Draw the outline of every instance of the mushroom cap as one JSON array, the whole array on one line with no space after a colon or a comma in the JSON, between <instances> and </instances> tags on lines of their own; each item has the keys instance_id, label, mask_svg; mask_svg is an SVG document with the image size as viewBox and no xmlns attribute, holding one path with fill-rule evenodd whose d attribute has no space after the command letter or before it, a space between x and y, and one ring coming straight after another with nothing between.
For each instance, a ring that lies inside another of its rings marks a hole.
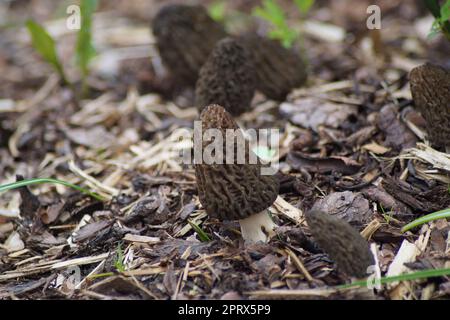
<instances>
[{"instance_id":1,"label":"mushroom cap","mask_svg":"<svg viewBox=\"0 0 450 320\"><path fill-rule=\"evenodd\" d=\"M410 84L412 96L415 104L425 119L427 124L427 131L431 141L435 145L439 147L446 147L450 146L450 71L436 65L427 63L413 69L410 73Z\"/></svg>"},{"instance_id":2,"label":"mushroom cap","mask_svg":"<svg viewBox=\"0 0 450 320\"><path fill-rule=\"evenodd\" d=\"M217 164L195 163L195 170L198 189L199 199L207 214L220 220L240 220L261 212L269 207L277 199L279 188L279 183L276 177L271 175L261 175L261 169L262 165L260 160L253 164L249 163L250 153L249 143L245 140L245 164L237 164L237 152L234 152L233 164ZM210 105L202 111L201 116L203 135L207 129L219 129L223 138L223 156L226 157L225 138L227 129L234 129L235 137L243 140L243 134L232 117L223 107L216 105ZM203 139L202 150L211 143L212 139ZM234 147L235 151L239 147L235 143Z\"/></svg>"},{"instance_id":3,"label":"mushroom cap","mask_svg":"<svg viewBox=\"0 0 450 320\"><path fill-rule=\"evenodd\" d=\"M217 104L225 107L228 112L235 116L249 110L256 86L256 75L253 63L249 54L236 38L227 37L218 42L200 71L198 80L196 86L196 104L200 111L206 106L213 104Z\"/></svg>"},{"instance_id":4,"label":"mushroom cap","mask_svg":"<svg viewBox=\"0 0 450 320\"><path fill-rule=\"evenodd\" d=\"M291 90L305 84L307 77L307 69L305 64L301 58L293 51L284 47L277 41L261 37L255 34L248 34L240 37L241 41L246 47L252 57L257 75L257 89L261 91L268 98L281 101L285 99L287 95Z\"/></svg>"},{"instance_id":5,"label":"mushroom cap","mask_svg":"<svg viewBox=\"0 0 450 320\"><path fill-rule=\"evenodd\" d=\"M156 15L152 22L152 29L157 41L157 46L161 57L165 65L180 83L194 86L198 76L198 72L217 42L227 35L223 27L209 16L205 8L201 6L192 6L179 4L165 5Z\"/></svg>"},{"instance_id":6,"label":"mushroom cap","mask_svg":"<svg viewBox=\"0 0 450 320\"><path fill-rule=\"evenodd\" d=\"M367 242L353 227L345 221L335 217L325 212L317 210L312 210L306 213L306 221L314 238L322 250L328 254L332 260L336 262L337 266L348 275L361 278L367 276L367 268L374 264L374 259Z\"/></svg>"}]
</instances>

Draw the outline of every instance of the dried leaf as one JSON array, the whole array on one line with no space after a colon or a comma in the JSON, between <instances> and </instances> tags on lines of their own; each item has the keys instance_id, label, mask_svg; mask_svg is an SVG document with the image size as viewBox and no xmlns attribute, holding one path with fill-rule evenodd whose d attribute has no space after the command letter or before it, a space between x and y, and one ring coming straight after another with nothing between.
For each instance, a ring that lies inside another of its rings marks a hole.
<instances>
[{"instance_id":1,"label":"dried leaf","mask_svg":"<svg viewBox=\"0 0 450 320\"><path fill-rule=\"evenodd\" d=\"M333 103L326 100L314 97L304 98L297 100L292 103L288 102L282 103L280 106L280 113L294 124L299 125L305 128L310 128L317 132L320 126L324 126L333 128L337 128L347 120L352 115L357 115L357 107L350 105Z\"/></svg>"}]
</instances>

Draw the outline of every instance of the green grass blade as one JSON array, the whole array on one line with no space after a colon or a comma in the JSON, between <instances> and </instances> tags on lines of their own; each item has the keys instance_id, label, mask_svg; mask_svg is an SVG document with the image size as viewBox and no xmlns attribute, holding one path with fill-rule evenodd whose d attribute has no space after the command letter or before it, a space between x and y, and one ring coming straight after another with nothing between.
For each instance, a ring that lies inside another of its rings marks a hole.
<instances>
[{"instance_id":1,"label":"green grass blade","mask_svg":"<svg viewBox=\"0 0 450 320\"><path fill-rule=\"evenodd\" d=\"M188 220L188 222L190 225L198 235L200 240L203 242L207 242L211 241L211 240L208 234L203 231L199 226L190 220Z\"/></svg>"},{"instance_id":2,"label":"green grass blade","mask_svg":"<svg viewBox=\"0 0 450 320\"><path fill-rule=\"evenodd\" d=\"M97 7L97 0L82 0L80 5L81 21L81 27L78 33L76 48L76 59L78 67L79 67L83 77L83 84L85 79L89 73L89 63L96 53L92 43L92 20L93 14Z\"/></svg>"},{"instance_id":3,"label":"green grass blade","mask_svg":"<svg viewBox=\"0 0 450 320\"><path fill-rule=\"evenodd\" d=\"M32 20L29 20L25 23L31 37L32 43L33 46L36 50L42 57L46 61L53 66L60 76L62 80L65 84L68 84L62 65L57 55L55 42L45 29L44 27L37 23Z\"/></svg>"},{"instance_id":4,"label":"green grass blade","mask_svg":"<svg viewBox=\"0 0 450 320\"><path fill-rule=\"evenodd\" d=\"M450 218L450 208L448 208L443 210L432 213L421 217L411 222L404 226L400 231L405 232L413 228L424 224L428 222L440 219L449 218Z\"/></svg>"},{"instance_id":5,"label":"green grass blade","mask_svg":"<svg viewBox=\"0 0 450 320\"><path fill-rule=\"evenodd\" d=\"M15 182L3 185L0 185L0 193L6 191L11 190L30 185L48 183L58 184L66 186L81 192L90 196L97 200L102 201L105 199L98 194L94 192L88 190L76 185L60 180L49 178L37 178L35 179L28 179Z\"/></svg>"},{"instance_id":6,"label":"green grass blade","mask_svg":"<svg viewBox=\"0 0 450 320\"><path fill-rule=\"evenodd\" d=\"M385 284L400 281L407 281L423 279L450 275L450 268L446 268L444 269L431 269L418 271L416 272L408 273L396 276L382 277L379 281L380 284ZM367 287L367 280L359 280L361 281L356 281L349 284L341 285L335 288L341 289L345 289L355 287Z\"/></svg>"}]
</instances>

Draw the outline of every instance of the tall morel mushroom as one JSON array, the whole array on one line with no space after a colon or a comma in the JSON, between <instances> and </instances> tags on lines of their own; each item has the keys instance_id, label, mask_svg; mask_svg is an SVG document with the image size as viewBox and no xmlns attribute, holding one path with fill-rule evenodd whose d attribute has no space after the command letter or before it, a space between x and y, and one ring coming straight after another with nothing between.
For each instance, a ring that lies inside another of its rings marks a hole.
<instances>
[{"instance_id":1,"label":"tall morel mushroom","mask_svg":"<svg viewBox=\"0 0 450 320\"><path fill-rule=\"evenodd\" d=\"M186 85L194 86L198 76L198 72L215 46L216 42L225 37L226 33L222 26L210 17L204 7L177 4L164 6L157 14L153 20L152 25L152 31L156 38L159 52L164 64L179 83Z\"/></svg>"},{"instance_id":2,"label":"tall morel mushroom","mask_svg":"<svg viewBox=\"0 0 450 320\"><path fill-rule=\"evenodd\" d=\"M234 116L238 115L250 109L250 105L256 88L256 75L252 61L249 54L237 40L232 38L225 38L218 42L206 62L200 70L199 78L196 85L196 104L200 111L206 106L213 104L217 104L222 106Z\"/></svg>"},{"instance_id":3,"label":"tall morel mushroom","mask_svg":"<svg viewBox=\"0 0 450 320\"><path fill-rule=\"evenodd\" d=\"M427 124L427 130L430 140L435 146L445 148L447 152L450 152L450 71L436 65L427 63L413 69L410 73L410 84L412 96L415 104L425 119Z\"/></svg>"},{"instance_id":4,"label":"tall morel mushroom","mask_svg":"<svg viewBox=\"0 0 450 320\"><path fill-rule=\"evenodd\" d=\"M293 51L285 48L277 41L265 38L253 34L250 34L239 37L251 55L257 75L257 89L267 96L268 98L281 101L285 99L287 95L291 90L300 86L306 82L307 76L306 66L301 58Z\"/></svg>"},{"instance_id":5,"label":"tall morel mushroom","mask_svg":"<svg viewBox=\"0 0 450 320\"><path fill-rule=\"evenodd\" d=\"M275 225L266 210L277 199L279 188L279 183L275 176L261 174L262 163L258 160L252 162L252 157L257 158L249 148L249 142L239 145L239 141L246 141L241 130L231 116L222 106L212 105L205 108L201 113L202 131L204 136L207 129L217 129L223 138L223 142L217 152L223 152L223 163L213 163L209 164L203 160L201 163L195 163L195 173L197 181L199 199L207 214L220 220L239 220L242 236L247 242L266 242L270 236L274 234ZM233 146L232 163L226 163L227 152L231 153L231 148L226 148L226 144L227 130L233 132L234 140ZM202 155L205 150L214 141L203 137L202 144ZM238 152L240 148L244 153L244 164L238 164Z\"/></svg>"},{"instance_id":6,"label":"tall morel mushroom","mask_svg":"<svg viewBox=\"0 0 450 320\"><path fill-rule=\"evenodd\" d=\"M360 278L367 276L367 268L374 264L374 258L369 248L367 241L349 224L345 221L335 217L325 212L316 210L312 210L306 213L306 220L312 234L321 249L334 261L341 270L349 276Z\"/></svg>"}]
</instances>

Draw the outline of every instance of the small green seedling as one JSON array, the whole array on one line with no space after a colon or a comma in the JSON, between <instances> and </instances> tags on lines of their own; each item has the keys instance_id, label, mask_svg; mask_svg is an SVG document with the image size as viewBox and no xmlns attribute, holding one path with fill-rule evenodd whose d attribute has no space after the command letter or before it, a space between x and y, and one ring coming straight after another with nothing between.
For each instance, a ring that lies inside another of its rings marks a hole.
<instances>
[{"instance_id":1,"label":"small green seedling","mask_svg":"<svg viewBox=\"0 0 450 320\"><path fill-rule=\"evenodd\" d=\"M286 16L282 8L278 4L275 0L263 0L262 7L256 7L253 11L253 15L258 17L268 22L272 25L272 29L269 34L270 38L279 40L286 47L291 47L298 36L298 32L295 30L289 27Z\"/></svg>"},{"instance_id":2,"label":"small green seedling","mask_svg":"<svg viewBox=\"0 0 450 320\"><path fill-rule=\"evenodd\" d=\"M114 270L118 273L122 273L126 271L125 266L123 262L124 260L124 254L122 248L122 244L120 241L119 243L116 250L116 258L114 262L114 268L117 270ZM114 276L115 272L107 272L105 273L101 273L92 275L88 277L91 280L107 277Z\"/></svg>"},{"instance_id":3,"label":"small green seedling","mask_svg":"<svg viewBox=\"0 0 450 320\"><path fill-rule=\"evenodd\" d=\"M378 204L380 205L381 212L382 210L382 215L388 225L389 225L392 219L392 212L386 212L382 204Z\"/></svg>"},{"instance_id":4,"label":"small green seedling","mask_svg":"<svg viewBox=\"0 0 450 320\"><path fill-rule=\"evenodd\" d=\"M435 18L430 32L428 36L431 38L435 36L439 33L442 32L447 38L450 42L450 0L446 0L441 7L438 0L424 0L425 5Z\"/></svg>"},{"instance_id":5,"label":"small green seedling","mask_svg":"<svg viewBox=\"0 0 450 320\"><path fill-rule=\"evenodd\" d=\"M21 180L16 182L3 185L0 185L0 193L6 191L11 190L30 185L46 183L58 184L66 186L86 194L92 197L97 200L102 201L105 199L98 194L78 186L65 181L49 178L36 178L34 179L29 179Z\"/></svg>"},{"instance_id":6,"label":"small green seedling","mask_svg":"<svg viewBox=\"0 0 450 320\"><path fill-rule=\"evenodd\" d=\"M203 231L201 227L193 222L194 221L188 220L188 222L189 224L198 235L200 240L203 242L207 242L211 241L211 239L207 233Z\"/></svg>"},{"instance_id":7,"label":"small green seedling","mask_svg":"<svg viewBox=\"0 0 450 320\"><path fill-rule=\"evenodd\" d=\"M80 0L81 27L77 36L76 53L76 64L80 71L82 78L82 94L86 94L86 80L89 73L89 63L95 55L95 51L92 42L92 17L97 7L98 1L96 0ZM66 76L60 59L58 56L54 39L49 34L43 26L32 20L28 20L26 24L28 30L31 36L33 46L47 63L48 62L57 72L60 76L64 84L71 86Z\"/></svg>"},{"instance_id":8,"label":"small green seedling","mask_svg":"<svg viewBox=\"0 0 450 320\"><path fill-rule=\"evenodd\" d=\"M119 243L117 248L116 251L116 259L114 263L114 266L117 271L121 273L125 271L125 266L123 262L124 260L124 254L123 252L121 243Z\"/></svg>"},{"instance_id":9,"label":"small green seedling","mask_svg":"<svg viewBox=\"0 0 450 320\"><path fill-rule=\"evenodd\" d=\"M255 7L252 14L266 21L272 25L272 29L269 33L269 37L280 41L286 48L290 48L300 35L299 31L289 26L286 15L280 5L274 0L263 0L262 7ZM303 16L307 14L314 3L314 0L294 0L295 3L299 11Z\"/></svg>"},{"instance_id":10,"label":"small green seedling","mask_svg":"<svg viewBox=\"0 0 450 320\"><path fill-rule=\"evenodd\" d=\"M226 6L226 2L222 0L220 1L216 1L211 4L208 8L208 12L211 18L215 20L215 21L222 22L225 20Z\"/></svg>"}]
</instances>

